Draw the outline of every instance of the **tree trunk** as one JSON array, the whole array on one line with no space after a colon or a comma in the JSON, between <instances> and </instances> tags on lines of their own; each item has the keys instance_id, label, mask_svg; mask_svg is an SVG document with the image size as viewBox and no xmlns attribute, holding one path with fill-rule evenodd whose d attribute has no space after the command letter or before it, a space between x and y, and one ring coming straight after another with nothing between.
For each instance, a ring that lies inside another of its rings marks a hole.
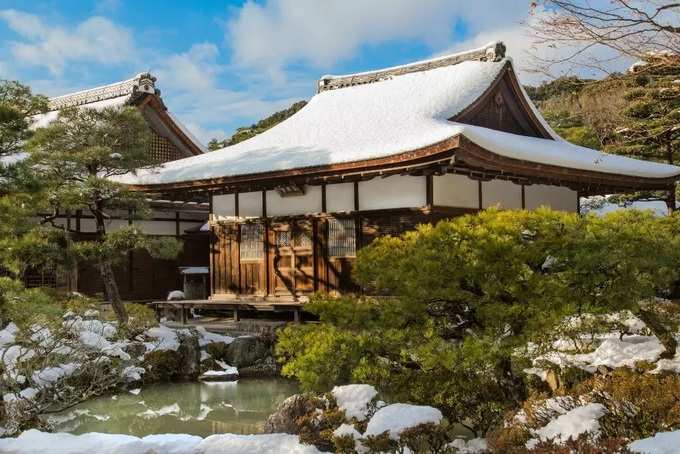
<instances>
[{"instance_id":1,"label":"tree trunk","mask_svg":"<svg viewBox=\"0 0 680 454\"><path fill-rule=\"evenodd\" d=\"M107 298L111 303L113 309L121 325L126 324L128 319L124 305L120 297L119 291L111 264L103 257L99 257L99 263L100 275L104 285ZM96 208L93 212L96 221L97 241L103 242L105 239L106 231L104 215L104 209L102 200L95 194L95 204Z\"/></svg>"},{"instance_id":2,"label":"tree trunk","mask_svg":"<svg viewBox=\"0 0 680 454\"><path fill-rule=\"evenodd\" d=\"M645 309L640 309L638 312L638 316L659 340L665 350L660 356L661 359L670 359L674 357L677 349L677 343L674 336L663 324L653 312Z\"/></svg>"},{"instance_id":3,"label":"tree trunk","mask_svg":"<svg viewBox=\"0 0 680 454\"><path fill-rule=\"evenodd\" d=\"M107 296L118 319L121 324L126 324L128 317L124 305L121 299L111 264L105 261L101 260L99 264L100 275L104 285Z\"/></svg>"}]
</instances>

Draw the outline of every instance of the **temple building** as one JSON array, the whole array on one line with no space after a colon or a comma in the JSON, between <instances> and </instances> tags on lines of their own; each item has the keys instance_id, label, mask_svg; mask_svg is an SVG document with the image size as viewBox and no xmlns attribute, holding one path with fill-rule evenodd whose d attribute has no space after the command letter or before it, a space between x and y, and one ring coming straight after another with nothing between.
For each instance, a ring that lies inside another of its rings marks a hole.
<instances>
[{"instance_id":1,"label":"temple building","mask_svg":"<svg viewBox=\"0 0 680 454\"><path fill-rule=\"evenodd\" d=\"M185 249L177 260L159 260L151 258L146 252L131 253L126 264L116 269L116 276L122 298L130 300L143 300L164 299L171 290L181 289L185 279L182 268L208 267L209 234L200 228L208 221L209 203L200 201L187 201L183 197L172 200L157 199L151 201L152 215L149 219L136 219L127 212L109 212L107 231L114 231L119 228L133 223L148 235L165 236L174 236L183 240ZM48 112L33 117L32 128L45 127L57 118L61 109L72 107L91 109L122 106L135 106L147 122L152 133L152 139L148 152L157 161L162 163L201 155L208 151L167 108L155 83L157 79L152 74L142 73L130 79L108 85L51 98ZM95 294L103 290L98 271L91 266L81 264L76 271L63 276L48 269L29 270L23 278L28 286L45 286L62 287L88 294ZM76 234L74 238L93 238L96 230L94 217L86 209L70 213L60 213L54 223Z\"/></svg>"},{"instance_id":2,"label":"temple building","mask_svg":"<svg viewBox=\"0 0 680 454\"><path fill-rule=\"evenodd\" d=\"M381 235L402 233L421 223L433 222L495 206L506 209L532 209L542 206L578 213L580 196L660 189L672 193L680 173L679 167L616 156L572 144L559 137L540 115L521 86L503 44L496 42L475 50L391 68L343 76L323 76L318 82L317 93L303 109L278 125L249 140L213 152L166 163L159 168L122 178L137 189L170 197L209 197L210 206L210 303L251 307L299 307L313 291L355 291L350 274L357 250Z\"/></svg>"}]
</instances>

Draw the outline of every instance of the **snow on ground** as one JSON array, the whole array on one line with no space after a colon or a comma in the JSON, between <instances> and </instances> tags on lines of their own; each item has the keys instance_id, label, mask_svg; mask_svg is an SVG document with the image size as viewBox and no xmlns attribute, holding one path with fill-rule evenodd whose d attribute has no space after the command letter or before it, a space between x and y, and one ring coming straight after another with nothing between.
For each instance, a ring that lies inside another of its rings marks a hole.
<instances>
[{"instance_id":1,"label":"snow on ground","mask_svg":"<svg viewBox=\"0 0 680 454\"><path fill-rule=\"evenodd\" d=\"M557 442L564 442L571 438L575 439L581 434L586 433L599 434L600 429L599 418L603 416L606 411L603 405L595 403L589 404L577 407L559 416L540 429L532 431L538 437L527 442L527 448L531 449L540 440L546 441L553 439Z\"/></svg>"},{"instance_id":2,"label":"snow on ground","mask_svg":"<svg viewBox=\"0 0 680 454\"><path fill-rule=\"evenodd\" d=\"M661 432L656 434L652 437L647 438L630 443L628 447L631 451L646 454L677 454L680 450L680 431L676 431L672 432Z\"/></svg>"},{"instance_id":3,"label":"snow on ground","mask_svg":"<svg viewBox=\"0 0 680 454\"><path fill-rule=\"evenodd\" d=\"M153 453L176 454L216 454L220 453L239 454L253 453L264 454L290 453L295 454L316 454L320 452L313 446L301 444L297 436L285 434L242 435L230 434L213 435L206 438L184 434L163 434L151 435L141 438L127 435L94 433L75 435L64 433L47 433L36 430L29 430L14 438L0 439L0 452L8 454L33 454L37 452L58 452L62 454L89 454L93 453L112 454L146 454Z\"/></svg>"},{"instance_id":4,"label":"snow on ground","mask_svg":"<svg viewBox=\"0 0 680 454\"><path fill-rule=\"evenodd\" d=\"M366 419L370 403L377 395L377 391L373 386L364 384L350 384L352 385L337 386L331 391L338 405L339 409L343 410L347 419L356 418L359 422Z\"/></svg>"},{"instance_id":5,"label":"snow on ground","mask_svg":"<svg viewBox=\"0 0 680 454\"><path fill-rule=\"evenodd\" d=\"M223 335L207 331L203 326L197 326L196 329L199 335L199 345L202 347L208 344L212 343L221 342L227 344L231 343L235 339L232 337Z\"/></svg>"},{"instance_id":6,"label":"snow on ground","mask_svg":"<svg viewBox=\"0 0 680 454\"><path fill-rule=\"evenodd\" d=\"M420 406L400 403L396 403L384 407L377 411L370 420L365 431L364 436L381 434L387 431L391 439L397 439L403 430L422 424L429 423L439 424L443 418L442 414L438 409L427 406Z\"/></svg>"}]
</instances>

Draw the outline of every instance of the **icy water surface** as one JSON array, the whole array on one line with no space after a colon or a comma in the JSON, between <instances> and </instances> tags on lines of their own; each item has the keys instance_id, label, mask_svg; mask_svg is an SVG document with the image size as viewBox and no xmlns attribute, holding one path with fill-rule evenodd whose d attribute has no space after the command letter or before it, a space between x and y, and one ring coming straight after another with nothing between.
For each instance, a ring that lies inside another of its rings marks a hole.
<instances>
[{"instance_id":1,"label":"icy water surface","mask_svg":"<svg viewBox=\"0 0 680 454\"><path fill-rule=\"evenodd\" d=\"M260 432L266 419L284 399L298 392L297 384L283 379L246 379L235 382L207 383L173 383L145 386L136 394L126 391L113 396L106 396L90 400L59 414L49 416L57 431L78 434L88 432L116 433L143 436L156 433L185 433L203 436L219 433L251 434Z\"/></svg>"}]
</instances>

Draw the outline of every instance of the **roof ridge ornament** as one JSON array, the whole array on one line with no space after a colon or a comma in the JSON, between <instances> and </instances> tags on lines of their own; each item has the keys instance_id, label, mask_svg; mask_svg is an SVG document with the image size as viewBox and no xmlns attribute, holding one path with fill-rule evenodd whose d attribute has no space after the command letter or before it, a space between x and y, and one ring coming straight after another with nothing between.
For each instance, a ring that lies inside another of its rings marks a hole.
<instances>
[{"instance_id":1,"label":"roof ridge ornament","mask_svg":"<svg viewBox=\"0 0 680 454\"><path fill-rule=\"evenodd\" d=\"M329 90L370 83L391 79L392 77L410 73L420 72L447 66L455 65L465 61L480 61L497 62L505 58L506 47L502 41L495 41L476 49L407 64L378 70L340 76L327 75L320 78L317 84L317 93Z\"/></svg>"},{"instance_id":2,"label":"roof ridge ornament","mask_svg":"<svg viewBox=\"0 0 680 454\"><path fill-rule=\"evenodd\" d=\"M147 72L138 74L133 78L107 85L50 98L49 103L49 110L52 111L70 107L74 107L123 96L137 96L143 94L154 94L160 97L160 90L155 88L156 77Z\"/></svg>"}]
</instances>

